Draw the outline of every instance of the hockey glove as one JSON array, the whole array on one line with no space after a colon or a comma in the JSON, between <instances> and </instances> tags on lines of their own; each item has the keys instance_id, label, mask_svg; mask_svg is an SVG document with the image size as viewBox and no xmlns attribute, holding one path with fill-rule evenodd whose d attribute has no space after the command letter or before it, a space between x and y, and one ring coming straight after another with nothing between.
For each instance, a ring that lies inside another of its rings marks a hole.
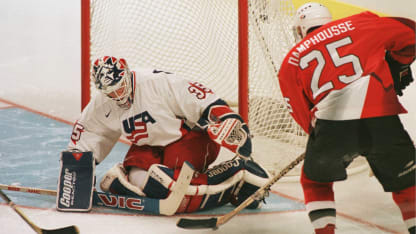
<instances>
[{"instance_id":1,"label":"hockey glove","mask_svg":"<svg viewBox=\"0 0 416 234\"><path fill-rule=\"evenodd\" d=\"M237 119L233 118L229 118L218 124L210 124L207 129L208 134L212 140L213 140L218 144L225 147L235 153L236 153L245 160L250 159L252 148L251 141L248 130L247 126Z\"/></svg>"},{"instance_id":2,"label":"hockey glove","mask_svg":"<svg viewBox=\"0 0 416 234\"><path fill-rule=\"evenodd\" d=\"M403 90L414 80L413 78L411 69L409 64L402 64L393 59L389 51L387 51L386 54L385 59L387 62L389 66L390 70L394 83L394 87L397 94L397 95L402 96L403 94L402 90Z\"/></svg>"}]
</instances>

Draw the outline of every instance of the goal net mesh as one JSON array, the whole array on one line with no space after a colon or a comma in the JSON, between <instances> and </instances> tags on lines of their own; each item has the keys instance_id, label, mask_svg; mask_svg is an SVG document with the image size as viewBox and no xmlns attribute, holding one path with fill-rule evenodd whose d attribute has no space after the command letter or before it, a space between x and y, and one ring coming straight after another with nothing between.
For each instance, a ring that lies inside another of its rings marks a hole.
<instances>
[{"instance_id":1,"label":"goal net mesh","mask_svg":"<svg viewBox=\"0 0 416 234\"><path fill-rule=\"evenodd\" d=\"M90 53L91 61L101 56L108 55L125 58L133 71L135 67L149 67L178 74L186 79L201 82L234 107L238 102L238 0L92 0L90 11L91 16L90 29L91 40ZM249 82L248 86L249 114L249 125L253 138L253 158L258 161L270 171L275 172L284 167L305 150L306 135L290 116L284 106L277 77L279 67L285 55L294 44L294 39L291 28L295 10L291 0L258 0L248 2L249 34ZM299 175L299 166L290 174ZM94 88L90 91L94 96Z\"/></svg>"}]
</instances>

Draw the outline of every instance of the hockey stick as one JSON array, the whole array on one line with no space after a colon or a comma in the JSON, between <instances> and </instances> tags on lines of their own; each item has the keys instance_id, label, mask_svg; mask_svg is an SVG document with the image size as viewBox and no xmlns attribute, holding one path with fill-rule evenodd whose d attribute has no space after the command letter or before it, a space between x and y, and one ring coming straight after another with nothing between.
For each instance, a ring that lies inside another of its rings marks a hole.
<instances>
[{"instance_id":1,"label":"hockey stick","mask_svg":"<svg viewBox=\"0 0 416 234\"><path fill-rule=\"evenodd\" d=\"M57 192L54 190L43 189L37 188L26 187L9 185L0 184L0 189L12 191L22 192L29 193L33 193L43 195L47 195L56 196Z\"/></svg>"},{"instance_id":2,"label":"hockey stick","mask_svg":"<svg viewBox=\"0 0 416 234\"><path fill-rule=\"evenodd\" d=\"M302 161L303 161L305 157L305 153L303 153L299 156L287 166L283 169L276 175L270 179L268 183L264 185L233 210L226 214L221 216L212 218L204 219L192 219L182 218L177 221L177 226L186 229L201 229L208 228L217 229L219 226L224 224L246 207L250 205L253 201L257 200L262 199L266 192L267 193L271 186L296 166Z\"/></svg>"},{"instance_id":3,"label":"hockey stick","mask_svg":"<svg viewBox=\"0 0 416 234\"><path fill-rule=\"evenodd\" d=\"M178 178L169 196L165 199L160 199L145 197L132 197L107 193L96 191L94 191L93 198L93 205L96 206L126 210L143 213L162 215L173 215L177 210L186 192L194 173L192 166L186 162L182 167ZM56 196L57 192L54 190L8 185L0 184L0 189L45 195Z\"/></svg>"},{"instance_id":4,"label":"hockey stick","mask_svg":"<svg viewBox=\"0 0 416 234\"><path fill-rule=\"evenodd\" d=\"M78 234L79 232L78 228L74 225L69 226L61 228L46 230L48 229L43 229L34 224L33 222L29 220L23 212L18 208L14 202L10 200L8 196L0 189L0 195L15 212L33 229L36 233L43 234Z\"/></svg>"}]
</instances>

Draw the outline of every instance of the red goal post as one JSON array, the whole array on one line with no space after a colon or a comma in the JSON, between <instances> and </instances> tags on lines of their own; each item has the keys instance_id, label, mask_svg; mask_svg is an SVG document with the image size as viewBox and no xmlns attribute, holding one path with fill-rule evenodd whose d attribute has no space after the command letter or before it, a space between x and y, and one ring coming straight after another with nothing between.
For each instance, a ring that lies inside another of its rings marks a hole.
<instances>
[{"instance_id":1,"label":"red goal post","mask_svg":"<svg viewBox=\"0 0 416 234\"><path fill-rule=\"evenodd\" d=\"M239 63L239 92L238 107L239 113L245 121L248 121L248 67L249 63L248 62L249 58L248 53L248 0L238 0L238 45L239 57L238 55ZM81 100L81 109L85 108L89 101L91 96L90 72L91 66L90 42L91 12L91 0L81 0L81 78L81 87L82 91Z\"/></svg>"}]
</instances>

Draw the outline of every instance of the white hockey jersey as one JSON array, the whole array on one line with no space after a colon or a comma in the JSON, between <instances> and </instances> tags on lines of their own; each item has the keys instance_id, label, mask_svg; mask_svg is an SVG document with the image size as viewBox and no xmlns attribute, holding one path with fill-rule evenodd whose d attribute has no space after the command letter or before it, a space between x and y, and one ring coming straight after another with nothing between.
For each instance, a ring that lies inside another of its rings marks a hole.
<instances>
[{"instance_id":1,"label":"white hockey jersey","mask_svg":"<svg viewBox=\"0 0 416 234\"><path fill-rule=\"evenodd\" d=\"M133 144L140 145L165 146L179 139L184 133L183 123L190 128L194 127L205 109L212 103L219 99L210 89L197 82L193 82L180 78L173 74L152 70L138 70L132 69L134 94L132 106L127 110L122 109L112 100L99 92L90 102L83 111L79 120L75 123L68 150L92 151L98 163L104 160L120 137L123 136Z\"/></svg>"}]
</instances>

